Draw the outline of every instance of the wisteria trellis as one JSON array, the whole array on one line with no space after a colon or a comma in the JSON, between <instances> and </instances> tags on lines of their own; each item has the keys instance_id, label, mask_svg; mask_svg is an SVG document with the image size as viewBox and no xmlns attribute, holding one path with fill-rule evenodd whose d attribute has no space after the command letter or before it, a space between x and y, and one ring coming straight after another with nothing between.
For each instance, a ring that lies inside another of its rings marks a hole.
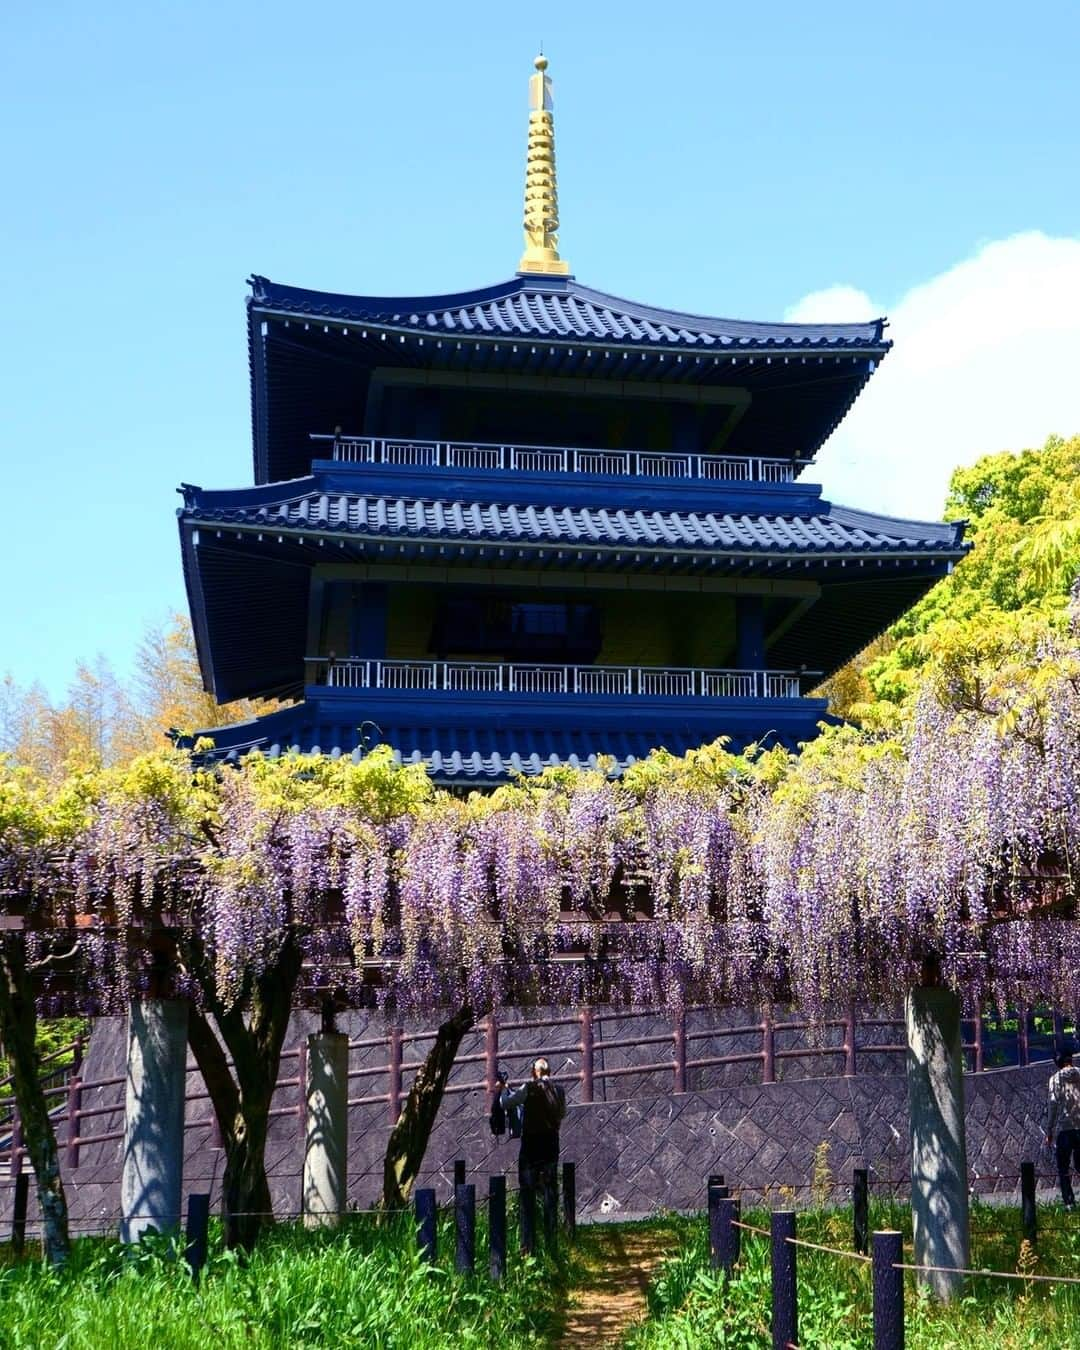
<instances>
[{"instance_id":1,"label":"wisteria trellis","mask_svg":"<svg viewBox=\"0 0 1080 1350\"><path fill-rule=\"evenodd\" d=\"M942 955L945 974L972 996L1080 1003L1080 958L1073 865L1080 822L1080 707L1073 650L1045 653L1038 697L1008 691L978 710L950 708L928 692L904 732L887 738L840 728L783 764L776 752L747 762L714 750L681 761L661 756L616 781L602 773L563 772L464 802L433 791L419 768L398 769L379 751L361 763L251 760L238 770L206 772L175 752L65 786L63 803L38 801L39 829L15 829L16 775L5 769L2 866L14 891L31 892L41 928L78 922L95 959L87 965L86 1003L112 1007L148 974L151 930L196 933L213 963L217 995L228 1005L273 958L287 932L299 937L308 965L306 986L335 986L348 998L375 998L408 1015L447 1006L610 999L650 1003L791 1001L815 1015L852 998L892 997L911 981L929 949Z\"/></svg>"}]
</instances>

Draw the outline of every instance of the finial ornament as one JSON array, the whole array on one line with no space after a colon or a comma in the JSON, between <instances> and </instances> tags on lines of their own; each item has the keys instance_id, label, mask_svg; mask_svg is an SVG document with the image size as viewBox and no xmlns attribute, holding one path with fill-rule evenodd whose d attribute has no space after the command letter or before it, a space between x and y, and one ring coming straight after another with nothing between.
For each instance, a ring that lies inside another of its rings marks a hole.
<instances>
[{"instance_id":1,"label":"finial ornament","mask_svg":"<svg viewBox=\"0 0 1080 1350\"><path fill-rule=\"evenodd\" d=\"M519 265L519 272L562 276L570 273L569 264L561 259L557 249L558 211L554 138L552 83L547 73L548 59L540 53L533 62L536 72L529 80L529 121L524 209L525 250Z\"/></svg>"}]
</instances>

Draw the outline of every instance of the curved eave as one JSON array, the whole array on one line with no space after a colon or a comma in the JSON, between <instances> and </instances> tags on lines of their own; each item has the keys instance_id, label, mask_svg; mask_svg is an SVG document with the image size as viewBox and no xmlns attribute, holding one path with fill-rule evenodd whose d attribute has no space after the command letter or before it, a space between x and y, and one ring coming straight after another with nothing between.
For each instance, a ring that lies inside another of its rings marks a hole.
<instances>
[{"instance_id":1,"label":"curved eave","mask_svg":"<svg viewBox=\"0 0 1080 1350\"><path fill-rule=\"evenodd\" d=\"M365 323L396 334L439 333L472 339L528 337L557 341L654 346L662 350L696 347L711 349L830 351L854 350L883 355L892 344L884 336L885 319L845 324L818 324L767 322L695 315L638 303L580 285L575 278L545 278L521 275L496 285L444 295L417 297L381 297L348 295L282 285L257 276L249 279L254 291L248 303L254 313Z\"/></svg>"}]
</instances>

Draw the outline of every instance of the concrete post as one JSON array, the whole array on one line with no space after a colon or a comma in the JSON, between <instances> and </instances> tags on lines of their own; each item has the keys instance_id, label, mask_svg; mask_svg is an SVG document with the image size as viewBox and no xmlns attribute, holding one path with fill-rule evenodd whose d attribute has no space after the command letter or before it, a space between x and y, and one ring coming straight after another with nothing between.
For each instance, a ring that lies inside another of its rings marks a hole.
<instances>
[{"instance_id":1,"label":"concrete post","mask_svg":"<svg viewBox=\"0 0 1080 1350\"><path fill-rule=\"evenodd\" d=\"M303 1212L305 1225L311 1227L336 1225L346 1210L348 1125L348 1036L338 1032L321 1032L307 1037L307 1071L306 1082L307 1126L303 1178Z\"/></svg>"},{"instance_id":2,"label":"concrete post","mask_svg":"<svg viewBox=\"0 0 1080 1350\"><path fill-rule=\"evenodd\" d=\"M908 1044L907 1063L912 1150L912 1203L914 1259L916 1266L969 1267L970 1245L960 1000L946 987L934 986L913 989L905 1000ZM921 1277L942 1300L948 1301L960 1291L964 1277L937 1272Z\"/></svg>"},{"instance_id":3,"label":"concrete post","mask_svg":"<svg viewBox=\"0 0 1080 1350\"><path fill-rule=\"evenodd\" d=\"M137 1243L146 1231L169 1232L180 1227L183 1166L188 1006L184 1000L146 999L132 1001L129 1007L126 1078L125 1121L121 1183L121 1242Z\"/></svg>"}]
</instances>

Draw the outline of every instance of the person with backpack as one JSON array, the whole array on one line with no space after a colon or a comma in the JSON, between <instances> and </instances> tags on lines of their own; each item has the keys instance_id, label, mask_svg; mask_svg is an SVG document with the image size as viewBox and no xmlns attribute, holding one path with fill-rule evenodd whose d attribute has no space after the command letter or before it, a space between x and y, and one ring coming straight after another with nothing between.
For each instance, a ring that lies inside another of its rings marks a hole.
<instances>
[{"instance_id":1,"label":"person with backpack","mask_svg":"<svg viewBox=\"0 0 1080 1350\"><path fill-rule=\"evenodd\" d=\"M1070 1171L1072 1165L1080 1172L1080 1070L1074 1067L1072 1051L1066 1048L1055 1058L1059 1070L1050 1078L1046 1136L1047 1145L1055 1148L1062 1197L1065 1209L1071 1210L1076 1206Z\"/></svg>"},{"instance_id":2,"label":"person with backpack","mask_svg":"<svg viewBox=\"0 0 1080 1350\"><path fill-rule=\"evenodd\" d=\"M519 1156L519 1182L522 1216L523 1255L530 1253L536 1194L542 1198L545 1235L549 1247L554 1243L556 1228L557 1196L557 1171L560 1147L560 1126L566 1111L565 1091L551 1080L549 1062L541 1056L533 1062L529 1079L517 1089L504 1088L498 1100L506 1113L521 1108L521 1142Z\"/></svg>"}]
</instances>

